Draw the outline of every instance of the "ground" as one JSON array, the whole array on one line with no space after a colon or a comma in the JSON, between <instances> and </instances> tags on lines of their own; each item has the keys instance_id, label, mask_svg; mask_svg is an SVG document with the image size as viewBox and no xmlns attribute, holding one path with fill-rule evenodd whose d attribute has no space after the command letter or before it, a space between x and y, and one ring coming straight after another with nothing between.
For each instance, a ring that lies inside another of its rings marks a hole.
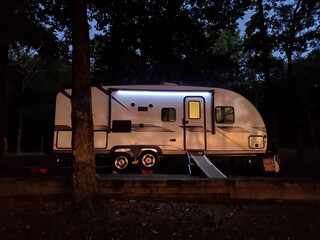
<instances>
[{"instance_id":1,"label":"ground","mask_svg":"<svg viewBox=\"0 0 320 240\"><path fill-rule=\"evenodd\" d=\"M286 202L264 201L233 201L229 199L222 199L211 202L193 202L145 200L134 200L100 199L95 206L89 209L85 208L74 208L69 198L34 198L0 198L0 239L30 239L34 240L39 239L84 239L88 240L103 239L235 239L320 239L320 204L316 202Z\"/></svg>"},{"instance_id":2,"label":"ground","mask_svg":"<svg viewBox=\"0 0 320 240\"><path fill-rule=\"evenodd\" d=\"M30 197L26 198L10 197L0 198L0 240L23 240L27 239L38 240L73 240L128 239L132 240L139 239L181 239L185 240L192 239L233 239L237 240L246 239L302 240L307 239L320 239L320 202L274 201L257 201L222 199L217 199L210 202L201 201L201 196L192 202L164 200L142 199L99 199L96 205L91 208L75 208L67 195L63 197ZM25 156L14 156L20 158L13 162L13 169L0 171L0 177L34 177L37 171L30 167L30 160ZM302 179L306 178L319 179L319 166L306 168L298 167L292 168L282 168L280 174L266 177ZM41 166L44 156L38 156L31 155L30 159L35 159L39 162L32 162L36 166ZM185 173L187 168L184 163L182 172L175 172L170 174ZM254 174L246 172L246 178L252 178Z\"/></svg>"}]
</instances>

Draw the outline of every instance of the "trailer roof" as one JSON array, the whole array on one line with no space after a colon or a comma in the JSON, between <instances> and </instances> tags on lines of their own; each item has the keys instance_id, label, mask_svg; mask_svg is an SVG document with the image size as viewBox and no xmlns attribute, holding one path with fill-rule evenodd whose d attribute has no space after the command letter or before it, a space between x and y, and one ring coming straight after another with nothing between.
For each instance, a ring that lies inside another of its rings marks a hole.
<instances>
[{"instance_id":1,"label":"trailer roof","mask_svg":"<svg viewBox=\"0 0 320 240\"><path fill-rule=\"evenodd\" d=\"M197 91L211 91L216 89L218 88L207 87L189 86L171 85L117 85L115 86L103 86L103 88L108 89L108 88L119 89L130 89L149 90L172 90L176 90L180 91L184 90L188 91L192 90Z\"/></svg>"}]
</instances>

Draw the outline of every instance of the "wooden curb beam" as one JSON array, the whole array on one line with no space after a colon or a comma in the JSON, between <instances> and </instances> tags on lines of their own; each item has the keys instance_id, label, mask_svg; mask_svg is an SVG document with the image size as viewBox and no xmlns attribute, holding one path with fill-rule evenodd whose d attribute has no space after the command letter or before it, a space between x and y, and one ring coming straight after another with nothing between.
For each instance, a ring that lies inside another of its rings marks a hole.
<instances>
[{"instance_id":1,"label":"wooden curb beam","mask_svg":"<svg viewBox=\"0 0 320 240\"><path fill-rule=\"evenodd\" d=\"M263 180L256 179L224 180L208 180L210 179L182 180L178 179L162 180L149 179L139 180L136 179L132 180L119 179L113 180L98 180L98 195L113 198L139 198L162 199L187 199L194 200L223 198L238 199L265 200L269 199L280 200L291 200L320 201L320 179L303 179L295 180L291 179ZM43 178L0 178L0 197L48 196L66 195L70 194L70 182L65 178Z\"/></svg>"}]
</instances>

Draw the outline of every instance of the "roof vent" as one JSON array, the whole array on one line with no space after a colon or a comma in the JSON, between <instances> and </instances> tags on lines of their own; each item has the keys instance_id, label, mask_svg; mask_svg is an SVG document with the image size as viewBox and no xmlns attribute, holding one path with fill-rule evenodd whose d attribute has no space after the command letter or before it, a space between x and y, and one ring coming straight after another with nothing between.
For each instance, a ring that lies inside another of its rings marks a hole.
<instances>
[{"instance_id":1,"label":"roof vent","mask_svg":"<svg viewBox=\"0 0 320 240\"><path fill-rule=\"evenodd\" d=\"M178 86L178 84L174 83L172 83L164 82L163 85L168 86Z\"/></svg>"}]
</instances>

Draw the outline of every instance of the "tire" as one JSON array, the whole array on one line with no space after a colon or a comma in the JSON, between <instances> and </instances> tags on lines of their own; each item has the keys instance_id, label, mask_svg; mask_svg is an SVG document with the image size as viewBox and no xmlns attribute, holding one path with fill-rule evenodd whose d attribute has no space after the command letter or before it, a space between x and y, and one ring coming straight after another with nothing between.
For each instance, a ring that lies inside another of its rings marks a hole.
<instances>
[{"instance_id":1,"label":"tire","mask_svg":"<svg viewBox=\"0 0 320 240\"><path fill-rule=\"evenodd\" d=\"M127 172L131 165L131 157L126 153L115 153L113 156L113 168L116 172L120 173L124 173Z\"/></svg>"},{"instance_id":2,"label":"tire","mask_svg":"<svg viewBox=\"0 0 320 240\"><path fill-rule=\"evenodd\" d=\"M152 151L145 151L140 154L139 161L140 168L144 170L151 170L155 169L159 162L159 157L157 153Z\"/></svg>"}]
</instances>

